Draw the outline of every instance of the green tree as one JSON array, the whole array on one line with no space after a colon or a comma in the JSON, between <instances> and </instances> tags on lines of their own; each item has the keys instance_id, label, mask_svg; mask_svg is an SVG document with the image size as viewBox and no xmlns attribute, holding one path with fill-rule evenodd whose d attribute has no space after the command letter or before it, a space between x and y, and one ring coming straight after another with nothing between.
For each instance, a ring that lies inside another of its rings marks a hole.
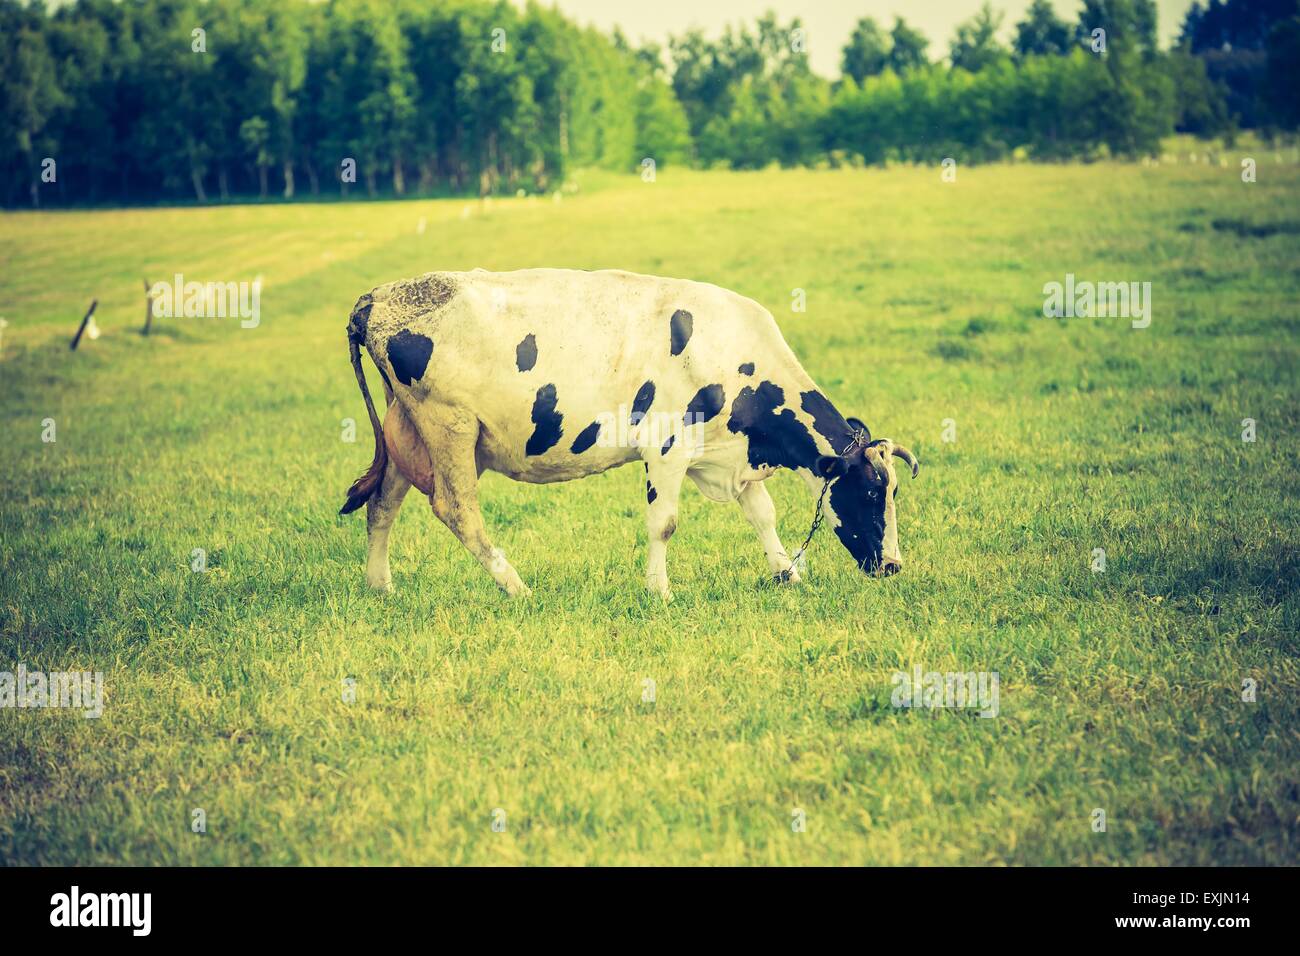
<instances>
[{"instance_id":1,"label":"green tree","mask_svg":"<svg viewBox=\"0 0 1300 956\"><path fill-rule=\"evenodd\" d=\"M5 164L12 178L8 181L26 183L31 204L40 205L40 162L42 158L56 152L53 141L44 135L48 124L56 110L66 103L66 97L58 82L54 59L51 55L38 8L23 8L7 0L0 13L0 89L0 130L2 134Z\"/></svg>"},{"instance_id":2,"label":"green tree","mask_svg":"<svg viewBox=\"0 0 1300 956\"><path fill-rule=\"evenodd\" d=\"M902 17L896 17L894 26L891 32L891 45L888 65L895 73L902 74L908 70L925 66L928 62L926 54L929 42L922 33L906 24Z\"/></svg>"},{"instance_id":3,"label":"green tree","mask_svg":"<svg viewBox=\"0 0 1300 956\"><path fill-rule=\"evenodd\" d=\"M259 180L259 198L265 199L267 195L267 171L273 159L267 147L270 139L269 123L259 115L243 120L239 128L240 139L257 168Z\"/></svg>"},{"instance_id":4,"label":"green tree","mask_svg":"<svg viewBox=\"0 0 1300 956\"><path fill-rule=\"evenodd\" d=\"M269 96L270 114L273 119L270 135L283 177L283 197L292 198L295 193L294 169L297 152L295 120L306 75L307 37L304 26L307 17L299 0L279 0L269 7L266 19L266 41L259 45L257 66L261 75L269 81Z\"/></svg>"},{"instance_id":5,"label":"green tree","mask_svg":"<svg viewBox=\"0 0 1300 956\"><path fill-rule=\"evenodd\" d=\"M959 25L950 48L950 60L953 67L977 72L1007 56L996 35L1004 17L1001 12L995 12L986 0L975 16Z\"/></svg>"},{"instance_id":6,"label":"green tree","mask_svg":"<svg viewBox=\"0 0 1300 956\"><path fill-rule=\"evenodd\" d=\"M842 52L841 67L843 75L850 77L858 84L865 78L880 74L888 66L891 40L875 19L870 17L864 17L858 20Z\"/></svg>"},{"instance_id":7,"label":"green tree","mask_svg":"<svg viewBox=\"0 0 1300 956\"><path fill-rule=\"evenodd\" d=\"M1094 29L1105 29L1107 53L1113 48L1150 58L1158 51L1156 32L1157 26L1157 12L1155 0L1084 0L1076 33L1081 44L1090 44Z\"/></svg>"},{"instance_id":8,"label":"green tree","mask_svg":"<svg viewBox=\"0 0 1300 956\"><path fill-rule=\"evenodd\" d=\"M1036 55L1065 55L1072 47L1072 36L1069 24L1058 16L1050 0L1033 0L1025 15L1025 19L1017 24L1014 50L1021 57Z\"/></svg>"},{"instance_id":9,"label":"green tree","mask_svg":"<svg viewBox=\"0 0 1300 956\"><path fill-rule=\"evenodd\" d=\"M632 159L634 164L647 157L653 158L659 167L687 161L691 158L692 146L687 115L666 77L660 48L656 45L650 45L636 51L635 61L638 69L638 81L636 107L636 145Z\"/></svg>"},{"instance_id":10,"label":"green tree","mask_svg":"<svg viewBox=\"0 0 1300 956\"><path fill-rule=\"evenodd\" d=\"M1300 73L1300 15L1276 23L1269 34L1267 42L1267 73L1269 97L1276 123L1284 128L1293 130L1300 126L1300 100L1294 93L1296 80Z\"/></svg>"},{"instance_id":11,"label":"green tree","mask_svg":"<svg viewBox=\"0 0 1300 956\"><path fill-rule=\"evenodd\" d=\"M1164 61L1173 85L1176 102L1175 111L1175 126L1179 131L1207 136L1231 135L1232 127L1223 88L1209 78L1204 60L1184 50L1174 50L1167 54Z\"/></svg>"}]
</instances>

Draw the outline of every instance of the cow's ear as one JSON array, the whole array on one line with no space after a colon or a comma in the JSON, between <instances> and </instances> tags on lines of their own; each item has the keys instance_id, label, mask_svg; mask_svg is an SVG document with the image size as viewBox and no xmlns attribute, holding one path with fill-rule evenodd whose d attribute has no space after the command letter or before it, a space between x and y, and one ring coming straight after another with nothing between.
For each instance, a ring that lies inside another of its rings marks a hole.
<instances>
[{"instance_id":1,"label":"cow's ear","mask_svg":"<svg viewBox=\"0 0 1300 956\"><path fill-rule=\"evenodd\" d=\"M842 457L830 455L823 455L817 460L816 469L820 476L827 479L838 478L847 472L847 463Z\"/></svg>"},{"instance_id":2,"label":"cow's ear","mask_svg":"<svg viewBox=\"0 0 1300 956\"><path fill-rule=\"evenodd\" d=\"M850 417L846 421L850 428L856 431L860 431L865 434L866 440L870 441L870 432L866 425L860 420L856 418Z\"/></svg>"}]
</instances>

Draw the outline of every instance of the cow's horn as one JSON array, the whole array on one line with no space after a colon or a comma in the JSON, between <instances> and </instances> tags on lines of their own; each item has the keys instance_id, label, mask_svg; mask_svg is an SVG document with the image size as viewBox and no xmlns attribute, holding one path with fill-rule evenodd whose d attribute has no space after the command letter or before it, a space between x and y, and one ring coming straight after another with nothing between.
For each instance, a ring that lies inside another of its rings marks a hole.
<instances>
[{"instance_id":1,"label":"cow's horn","mask_svg":"<svg viewBox=\"0 0 1300 956\"><path fill-rule=\"evenodd\" d=\"M913 454L906 447L895 444L891 446L893 456L900 458L910 466L912 472L912 476L915 480L919 472L919 464Z\"/></svg>"}]
</instances>

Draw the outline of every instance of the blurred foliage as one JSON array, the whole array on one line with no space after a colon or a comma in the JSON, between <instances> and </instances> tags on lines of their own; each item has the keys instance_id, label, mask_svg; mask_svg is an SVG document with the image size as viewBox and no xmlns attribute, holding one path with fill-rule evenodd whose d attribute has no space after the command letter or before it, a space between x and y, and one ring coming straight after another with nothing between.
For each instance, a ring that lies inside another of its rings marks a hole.
<instances>
[{"instance_id":1,"label":"blurred foliage","mask_svg":"<svg viewBox=\"0 0 1300 956\"><path fill-rule=\"evenodd\" d=\"M660 167L685 162L744 169L843 161L990 161L1020 150L1038 160L1151 155L1171 131L1230 138L1238 128L1257 128L1267 136L1300 125L1293 80L1300 63L1300 0L1232 0L1191 6L1175 50L1158 49L1154 0L1084 0L1074 24L1060 18L1046 0L1031 4L1007 48L998 38L1003 16L986 3L958 27L944 62L930 61L928 40L900 17L888 29L869 17L859 20L842 52L843 77L833 81L810 72L800 20L783 23L772 13L728 28L715 40L694 29L670 40L666 50L582 27L532 1L522 9L503 0L454 0L434 6L415 0L83 0L56 7L0 0L0 204L125 202L300 193L334 189L387 195L548 191L561 187L573 168L632 169L648 156Z\"/></svg>"}]
</instances>

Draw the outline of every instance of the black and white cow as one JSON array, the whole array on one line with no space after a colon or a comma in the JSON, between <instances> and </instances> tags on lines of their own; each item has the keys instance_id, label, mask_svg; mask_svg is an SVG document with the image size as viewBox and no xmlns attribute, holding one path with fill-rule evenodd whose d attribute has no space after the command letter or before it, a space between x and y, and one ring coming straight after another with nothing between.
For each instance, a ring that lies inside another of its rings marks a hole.
<instances>
[{"instance_id":1,"label":"black and white cow","mask_svg":"<svg viewBox=\"0 0 1300 956\"><path fill-rule=\"evenodd\" d=\"M639 460L647 472L648 588L667 599L666 550L676 526L680 487L688 475L707 498L738 503L758 535L773 573L798 581L776 531L774 505L762 482L782 467L799 473L817 496L826 490L825 517L861 570L887 575L901 569L894 501L896 456L918 472L912 453L886 439L872 440L862 422L842 416L802 369L768 311L748 298L709 284L621 272L536 269L511 272L434 273L378 287L358 300L348 326L351 359L377 440L373 464L349 489L344 514L368 503L368 584L390 590L388 532L411 484L430 498L434 512L510 596L528 593L517 572L489 539L478 503L478 478L487 469L527 482L549 483L587 476ZM359 359L364 344L384 379L388 410L383 424L376 415Z\"/></svg>"}]
</instances>

